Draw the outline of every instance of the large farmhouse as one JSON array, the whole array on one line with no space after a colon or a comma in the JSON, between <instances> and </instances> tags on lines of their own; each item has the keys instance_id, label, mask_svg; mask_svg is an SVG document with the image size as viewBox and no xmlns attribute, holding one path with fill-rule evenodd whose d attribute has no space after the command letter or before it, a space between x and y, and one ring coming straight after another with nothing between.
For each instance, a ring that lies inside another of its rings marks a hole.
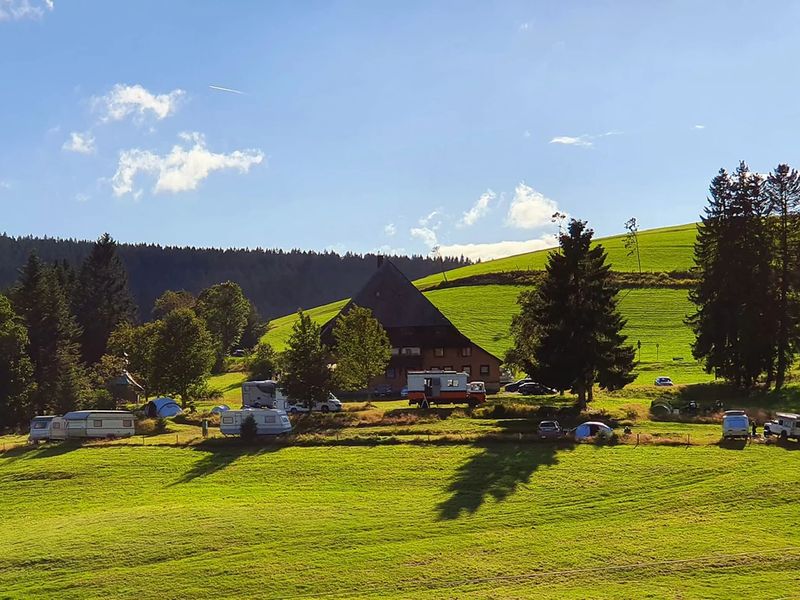
<instances>
[{"instance_id":1,"label":"large farmhouse","mask_svg":"<svg viewBox=\"0 0 800 600\"><path fill-rule=\"evenodd\" d=\"M379 257L378 268L374 274L338 315L325 324L322 331L323 340L331 346L334 342L332 330L338 316L349 311L354 306L367 307L386 330L392 346L392 356L384 377L375 381L374 386L387 385L395 392L406 386L407 372L425 370L454 370L467 372L472 380L484 381L488 392L497 392L500 386L500 360L473 342L462 333L388 260Z\"/></svg>"}]
</instances>

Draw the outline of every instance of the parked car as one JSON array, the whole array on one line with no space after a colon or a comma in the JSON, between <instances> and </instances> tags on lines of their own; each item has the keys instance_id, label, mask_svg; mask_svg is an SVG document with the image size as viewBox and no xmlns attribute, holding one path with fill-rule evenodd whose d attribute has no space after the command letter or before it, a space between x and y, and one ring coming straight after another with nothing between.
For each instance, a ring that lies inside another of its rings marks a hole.
<instances>
[{"instance_id":1,"label":"parked car","mask_svg":"<svg viewBox=\"0 0 800 600\"><path fill-rule=\"evenodd\" d=\"M405 386L400 390L400 397L403 398L407 398L408 396L408 388L409 387Z\"/></svg>"},{"instance_id":2,"label":"parked car","mask_svg":"<svg viewBox=\"0 0 800 600\"><path fill-rule=\"evenodd\" d=\"M231 352L231 356L236 357L243 357L247 354L246 353L244 349L240 348L236 349Z\"/></svg>"},{"instance_id":3,"label":"parked car","mask_svg":"<svg viewBox=\"0 0 800 600\"><path fill-rule=\"evenodd\" d=\"M342 410L343 406L341 402L332 392L327 400L320 402L318 401L313 404L313 411L320 412L339 412ZM305 404L298 402L292 404L290 400L285 406L285 410L290 414L305 413L309 412L308 408Z\"/></svg>"},{"instance_id":4,"label":"parked car","mask_svg":"<svg viewBox=\"0 0 800 600\"><path fill-rule=\"evenodd\" d=\"M800 441L800 415L792 413L777 413L777 418L765 423L764 428L764 436L777 435L784 440L791 438Z\"/></svg>"},{"instance_id":5,"label":"parked car","mask_svg":"<svg viewBox=\"0 0 800 600\"><path fill-rule=\"evenodd\" d=\"M531 383L534 381L530 378L524 378L509 384L504 387L506 392L517 392L520 386L526 383Z\"/></svg>"},{"instance_id":6,"label":"parked car","mask_svg":"<svg viewBox=\"0 0 800 600\"><path fill-rule=\"evenodd\" d=\"M379 384L373 389L372 394L373 396L378 398L383 397L383 398L392 396L393 392L392 388L390 384Z\"/></svg>"},{"instance_id":7,"label":"parked car","mask_svg":"<svg viewBox=\"0 0 800 600\"><path fill-rule=\"evenodd\" d=\"M499 380L500 384L504 385L512 383L514 381L512 372L504 368L501 372Z\"/></svg>"},{"instance_id":8,"label":"parked car","mask_svg":"<svg viewBox=\"0 0 800 600\"><path fill-rule=\"evenodd\" d=\"M537 431L540 439L557 439L562 437L564 433L558 421L542 421L538 424Z\"/></svg>"},{"instance_id":9,"label":"parked car","mask_svg":"<svg viewBox=\"0 0 800 600\"><path fill-rule=\"evenodd\" d=\"M521 395L553 395L558 393L557 391L537 382L528 382L528 383L521 384L517 390Z\"/></svg>"},{"instance_id":10,"label":"parked car","mask_svg":"<svg viewBox=\"0 0 800 600\"><path fill-rule=\"evenodd\" d=\"M655 379L654 385L657 386L673 386L674 384L671 378L663 376L660 376Z\"/></svg>"}]
</instances>

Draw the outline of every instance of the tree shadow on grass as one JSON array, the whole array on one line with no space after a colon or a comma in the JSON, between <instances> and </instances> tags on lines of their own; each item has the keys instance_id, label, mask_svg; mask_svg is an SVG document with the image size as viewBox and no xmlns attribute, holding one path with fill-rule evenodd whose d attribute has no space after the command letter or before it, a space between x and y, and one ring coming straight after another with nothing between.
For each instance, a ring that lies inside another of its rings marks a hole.
<instances>
[{"instance_id":1,"label":"tree shadow on grass","mask_svg":"<svg viewBox=\"0 0 800 600\"><path fill-rule=\"evenodd\" d=\"M0 458L4 459L10 462L23 458L30 459L48 458L62 455L83 447L80 441L68 440L69 441L51 442L37 446L31 445L15 447L0 454Z\"/></svg>"},{"instance_id":2,"label":"tree shadow on grass","mask_svg":"<svg viewBox=\"0 0 800 600\"><path fill-rule=\"evenodd\" d=\"M188 483L198 478L209 476L226 468L241 458L275 452L283 448L282 444L266 442L256 442L252 444L245 444L237 440L210 440L192 447L192 451L205 454L195 462L190 470L168 487Z\"/></svg>"},{"instance_id":3,"label":"tree shadow on grass","mask_svg":"<svg viewBox=\"0 0 800 600\"><path fill-rule=\"evenodd\" d=\"M525 445L502 443L489 444L459 467L447 489L451 496L438 505L439 520L450 520L458 518L463 514L471 514L476 512L489 496L498 501L502 501L509 497L519 485L529 483L532 474L540 467L557 464L559 452L571 449L575 445L567 441L534 443Z\"/></svg>"}]
</instances>

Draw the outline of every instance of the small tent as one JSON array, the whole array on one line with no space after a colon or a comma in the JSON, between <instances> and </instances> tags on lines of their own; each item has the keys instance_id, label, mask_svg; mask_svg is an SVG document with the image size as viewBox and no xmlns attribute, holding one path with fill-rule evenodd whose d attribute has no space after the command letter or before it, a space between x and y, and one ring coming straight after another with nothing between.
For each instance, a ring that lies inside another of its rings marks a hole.
<instances>
[{"instance_id":1,"label":"small tent","mask_svg":"<svg viewBox=\"0 0 800 600\"><path fill-rule=\"evenodd\" d=\"M151 418L160 418L171 417L182 413L183 412L181 408L172 398L166 397L162 397L148 402L145 408L146 415Z\"/></svg>"},{"instance_id":2,"label":"small tent","mask_svg":"<svg viewBox=\"0 0 800 600\"><path fill-rule=\"evenodd\" d=\"M586 422L578 426L574 430L574 438L577 440L594 437L594 436L603 437L610 437L614 431L607 425L600 422L589 422Z\"/></svg>"}]
</instances>

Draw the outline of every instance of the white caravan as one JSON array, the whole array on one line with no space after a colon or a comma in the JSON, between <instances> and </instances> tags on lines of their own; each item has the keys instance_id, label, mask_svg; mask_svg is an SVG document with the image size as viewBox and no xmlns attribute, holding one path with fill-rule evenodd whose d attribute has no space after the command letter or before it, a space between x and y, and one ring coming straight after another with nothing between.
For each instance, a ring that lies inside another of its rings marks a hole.
<instances>
[{"instance_id":1,"label":"white caravan","mask_svg":"<svg viewBox=\"0 0 800 600\"><path fill-rule=\"evenodd\" d=\"M750 436L750 425L749 420L746 414L743 410L729 410L724 413L722 422L723 434L724 439L740 437L747 438Z\"/></svg>"},{"instance_id":2,"label":"white caravan","mask_svg":"<svg viewBox=\"0 0 800 600\"><path fill-rule=\"evenodd\" d=\"M224 435L240 435L242 422L246 419L248 415L252 415L256 422L258 435L278 435L291 432L292 428L290 420L284 411L273 409L260 409L247 408L240 410L231 410L221 413L220 418L220 432Z\"/></svg>"},{"instance_id":3,"label":"white caravan","mask_svg":"<svg viewBox=\"0 0 800 600\"><path fill-rule=\"evenodd\" d=\"M67 438L105 438L130 437L135 434L135 418L131 412L118 410L83 410L66 413L63 418L67 425Z\"/></svg>"},{"instance_id":4,"label":"white caravan","mask_svg":"<svg viewBox=\"0 0 800 600\"><path fill-rule=\"evenodd\" d=\"M59 416L48 415L46 416L37 416L33 418L30 425L29 442L36 443L40 441L55 440L65 440L67 433L67 423L64 418Z\"/></svg>"}]
</instances>

